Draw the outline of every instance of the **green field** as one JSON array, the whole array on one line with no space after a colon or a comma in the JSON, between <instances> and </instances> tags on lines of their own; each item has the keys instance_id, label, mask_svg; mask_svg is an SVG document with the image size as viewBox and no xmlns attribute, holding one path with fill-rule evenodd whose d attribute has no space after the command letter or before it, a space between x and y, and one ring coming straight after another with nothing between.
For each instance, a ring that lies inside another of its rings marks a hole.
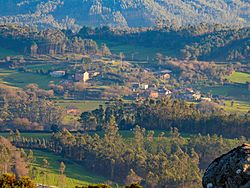
<instances>
[{"instance_id":1,"label":"green field","mask_svg":"<svg viewBox=\"0 0 250 188\"><path fill-rule=\"evenodd\" d=\"M105 102L107 101L91 100L55 100L56 104L65 108L69 106L73 106L77 108L81 111L83 112L86 111L91 111L100 107L98 106L101 105L105 106Z\"/></svg>"},{"instance_id":2,"label":"green field","mask_svg":"<svg viewBox=\"0 0 250 188\"><path fill-rule=\"evenodd\" d=\"M43 139L41 138L48 139L51 137L51 133L46 133L42 132L44 133L21 133L21 136L31 138L36 138ZM9 135L9 133L7 132L0 132L0 136L8 137Z\"/></svg>"},{"instance_id":3,"label":"green field","mask_svg":"<svg viewBox=\"0 0 250 188\"><path fill-rule=\"evenodd\" d=\"M39 87L44 89L48 89L48 85L50 81L58 82L62 79L54 78L53 78L48 75L43 75L32 73L28 73L20 72L13 70L8 69L4 67L0 67L0 84L4 84L11 87L18 87L22 88L29 84L34 83L38 85Z\"/></svg>"},{"instance_id":4,"label":"green field","mask_svg":"<svg viewBox=\"0 0 250 188\"><path fill-rule=\"evenodd\" d=\"M7 49L0 47L0 58L5 58L6 56L10 56L19 55L17 52Z\"/></svg>"},{"instance_id":5,"label":"green field","mask_svg":"<svg viewBox=\"0 0 250 188\"><path fill-rule=\"evenodd\" d=\"M55 100L56 104L59 106L61 106L66 109L66 108L70 106L72 107L76 107L80 112L80 113L88 111L91 111L96 109L99 108L99 105L103 105L105 108L105 101L91 100ZM63 121L64 124L70 124L79 119L79 117L74 115L68 114L64 116Z\"/></svg>"},{"instance_id":6,"label":"green field","mask_svg":"<svg viewBox=\"0 0 250 188\"><path fill-rule=\"evenodd\" d=\"M62 163L63 161L66 166L65 174L67 178L66 179L65 185L67 185L67 188L72 188L76 186L80 186L88 184L101 183L103 183L108 180L105 177L97 176L94 174L85 169L84 167L80 165L75 162L52 153L38 150L33 150L36 160L33 165L38 169L37 177L35 179L36 182L40 183L44 183L48 185L60 186L60 182L58 185L58 182L63 181L59 178L61 178L59 174L59 168L61 161ZM47 159L49 163L49 168L45 169L41 167L43 163L43 159ZM42 171L46 171L47 175L47 179L44 180L43 176L38 173Z\"/></svg>"},{"instance_id":7,"label":"green field","mask_svg":"<svg viewBox=\"0 0 250 188\"><path fill-rule=\"evenodd\" d=\"M101 43L106 43L107 45L110 49L113 54L119 54L121 51L125 55L127 59L132 59L132 53L134 56L134 60L138 60L143 61L147 60L148 57L150 61L155 58L156 53L160 53L166 56L172 56L177 54L176 50L167 50L160 48L155 48L139 46L126 44L125 45L123 44L118 43L109 41L103 41L97 40L97 42L99 45L99 47Z\"/></svg>"},{"instance_id":8,"label":"green field","mask_svg":"<svg viewBox=\"0 0 250 188\"><path fill-rule=\"evenodd\" d=\"M241 86L233 85L224 85L222 86L206 87L202 87L201 90L204 93L210 93L214 95L219 95L224 96L230 98L234 100L240 101L244 101L250 103L250 92L248 90L246 85Z\"/></svg>"},{"instance_id":9,"label":"green field","mask_svg":"<svg viewBox=\"0 0 250 188\"><path fill-rule=\"evenodd\" d=\"M250 82L250 74L248 73L238 72L234 72L229 76L226 78L231 82L235 83L244 84L248 82Z\"/></svg>"},{"instance_id":10,"label":"green field","mask_svg":"<svg viewBox=\"0 0 250 188\"><path fill-rule=\"evenodd\" d=\"M231 107L231 102L230 100L226 100L224 101L225 105L226 106L223 106L224 109L229 112L234 112L247 113L250 109L250 102L242 101L234 101L233 107L232 105Z\"/></svg>"}]
</instances>

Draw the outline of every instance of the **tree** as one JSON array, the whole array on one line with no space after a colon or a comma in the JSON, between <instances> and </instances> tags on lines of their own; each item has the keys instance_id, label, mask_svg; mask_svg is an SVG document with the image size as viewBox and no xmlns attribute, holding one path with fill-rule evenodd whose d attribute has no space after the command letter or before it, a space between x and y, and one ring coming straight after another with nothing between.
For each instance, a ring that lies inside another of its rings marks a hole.
<instances>
[{"instance_id":1,"label":"tree","mask_svg":"<svg viewBox=\"0 0 250 188\"><path fill-rule=\"evenodd\" d=\"M164 56L160 53L156 53L156 59L158 63L158 64L162 64L163 60L164 60Z\"/></svg>"},{"instance_id":2,"label":"tree","mask_svg":"<svg viewBox=\"0 0 250 188\"><path fill-rule=\"evenodd\" d=\"M232 99L231 103L231 107L235 106L234 105L234 101Z\"/></svg>"},{"instance_id":3,"label":"tree","mask_svg":"<svg viewBox=\"0 0 250 188\"><path fill-rule=\"evenodd\" d=\"M49 163L47 159L43 159L43 165L42 163L43 170L42 168L41 174L43 178L43 185L45 185L45 181L47 181L47 177L48 179L47 174L47 170L49 166Z\"/></svg>"},{"instance_id":4,"label":"tree","mask_svg":"<svg viewBox=\"0 0 250 188\"><path fill-rule=\"evenodd\" d=\"M26 158L27 158L27 161L30 166L31 166L31 163L34 162L35 158L32 150L29 150L29 151Z\"/></svg>"},{"instance_id":5,"label":"tree","mask_svg":"<svg viewBox=\"0 0 250 188\"><path fill-rule=\"evenodd\" d=\"M64 174L65 169L66 167L64 163L62 162L61 161L59 170L60 174Z\"/></svg>"},{"instance_id":6,"label":"tree","mask_svg":"<svg viewBox=\"0 0 250 188\"><path fill-rule=\"evenodd\" d=\"M106 44L102 44L101 49L102 56L108 56L112 55L111 51L110 50L107 46Z\"/></svg>"},{"instance_id":7,"label":"tree","mask_svg":"<svg viewBox=\"0 0 250 188\"><path fill-rule=\"evenodd\" d=\"M130 169L130 171L127 177L126 178L126 185L139 184L140 184L140 183L142 179L141 177L136 174L133 170L134 169Z\"/></svg>"},{"instance_id":8,"label":"tree","mask_svg":"<svg viewBox=\"0 0 250 188\"><path fill-rule=\"evenodd\" d=\"M120 51L119 56L121 63L123 63L123 60L125 57L124 53L121 52Z\"/></svg>"},{"instance_id":9,"label":"tree","mask_svg":"<svg viewBox=\"0 0 250 188\"><path fill-rule=\"evenodd\" d=\"M26 177L22 177L18 179L14 175L10 174L3 174L0 178L0 187L5 188L13 188L11 187L20 188L37 188L36 184L29 179L31 178Z\"/></svg>"},{"instance_id":10,"label":"tree","mask_svg":"<svg viewBox=\"0 0 250 188\"><path fill-rule=\"evenodd\" d=\"M38 47L36 43L35 43L31 45L31 50L30 48L31 54L31 56L36 56L38 51Z\"/></svg>"},{"instance_id":11,"label":"tree","mask_svg":"<svg viewBox=\"0 0 250 188\"><path fill-rule=\"evenodd\" d=\"M61 188L65 187L66 176L64 174L66 166L65 165L62 161L60 164L59 170L60 174L58 181L58 185L60 185L60 187L63 187Z\"/></svg>"}]
</instances>

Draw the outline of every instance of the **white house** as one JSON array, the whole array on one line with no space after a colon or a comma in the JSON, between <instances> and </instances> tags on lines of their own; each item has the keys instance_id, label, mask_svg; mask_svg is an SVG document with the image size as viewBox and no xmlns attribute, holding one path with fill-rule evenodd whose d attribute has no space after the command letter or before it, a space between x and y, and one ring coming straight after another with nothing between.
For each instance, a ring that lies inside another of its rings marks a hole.
<instances>
[{"instance_id":1,"label":"white house","mask_svg":"<svg viewBox=\"0 0 250 188\"><path fill-rule=\"evenodd\" d=\"M87 82L89 79L89 73L87 71L83 73L83 82Z\"/></svg>"},{"instance_id":2,"label":"white house","mask_svg":"<svg viewBox=\"0 0 250 188\"><path fill-rule=\"evenodd\" d=\"M147 84L140 84L140 88L144 90L147 90L149 87L149 85Z\"/></svg>"},{"instance_id":3,"label":"white house","mask_svg":"<svg viewBox=\"0 0 250 188\"><path fill-rule=\"evenodd\" d=\"M61 77L65 76L66 72L64 71L54 71L49 73L51 74L50 75L53 77Z\"/></svg>"}]
</instances>

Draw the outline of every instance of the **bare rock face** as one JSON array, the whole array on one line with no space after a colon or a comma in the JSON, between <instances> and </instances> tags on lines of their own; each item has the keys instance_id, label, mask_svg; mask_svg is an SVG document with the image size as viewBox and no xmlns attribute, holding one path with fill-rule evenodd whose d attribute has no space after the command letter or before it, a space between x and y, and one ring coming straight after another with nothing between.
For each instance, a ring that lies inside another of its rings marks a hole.
<instances>
[{"instance_id":1,"label":"bare rock face","mask_svg":"<svg viewBox=\"0 0 250 188\"><path fill-rule=\"evenodd\" d=\"M204 188L250 188L250 145L248 144L243 144L243 145L236 148L216 159L210 164L205 173L203 177L202 182Z\"/></svg>"}]
</instances>

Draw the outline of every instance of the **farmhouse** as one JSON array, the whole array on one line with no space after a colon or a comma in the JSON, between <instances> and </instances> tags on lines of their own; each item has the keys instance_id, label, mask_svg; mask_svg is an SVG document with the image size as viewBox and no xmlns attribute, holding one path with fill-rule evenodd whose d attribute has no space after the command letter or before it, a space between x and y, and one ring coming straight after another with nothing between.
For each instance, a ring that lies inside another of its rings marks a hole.
<instances>
[{"instance_id":1,"label":"farmhouse","mask_svg":"<svg viewBox=\"0 0 250 188\"><path fill-rule=\"evenodd\" d=\"M87 82L89 79L89 74L86 70L86 72L84 72L83 77L83 82Z\"/></svg>"},{"instance_id":2,"label":"farmhouse","mask_svg":"<svg viewBox=\"0 0 250 188\"><path fill-rule=\"evenodd\" d=\"M131 83L131 88L133 92L140 90L147 90L149 87L149 85L144 83L140 84L142 83Z\"/></svg>"},{"instance_id":3,"label":"farmhouse","mask_svg":"<svg viewBox=\"0 0 250 188\"><path fill-rule=\"evenodd\" d=\"M173 92L168 89L164 87L161 87L161 89L160 87L158 91L159 95L164 96L171 95L172 93Z\"/></svg>"},{"instance_id":4,"label":"farmhouse","mask_svg":"<svg viewBox=\"0 0 250 188\"><path fill-rule=\"evenodd\" d=\"M149 87L149 85L147 84L140 84L140 88L143 90L147 90Z\"/></svg>"},{"instance_id":5,"label":"farmhouse","mask_svg":"<svg viewBox=\"0 0 250 188\"><path fill-rule=\"evenodd\" d=\"M201 99L201 94L199 93L194 93L192 96L195 101L196 99L196 101Z\"/></svg>"},{"instance_id":6,"label":"farmhouse","mask_svg":"<svg viewBox=\"0 0 250 188\"><path fill-rule=\"evenodd\" d=\"M133 92L137 91L140 87L140 83L131 83L131 88Z\"/></svg>"},{"instance_id":7,"label":"farmhouse","mask_svg":"<svg viewBox=\"0 0 250 188\"><path fill-rule=\"evenodd\" d=\"M62 71L56 71L50 72L50 75L53 77L61 77L65 76L66 72L61 70Z\"/></svg>"},{"instance_id":8,"label":"farmhouse","mask_svg":"<svg viewBox=\"0 0 250 188\"><path fill-rule=\"evenodd\" d=\"M188 93L194 93L194 90L191 88L185 88L185 92Z\"/></svg>"},{"instance_id":9,"label":"farmhouse","mask_svg":"<svg viewBox=\"0 0 250 188\"><path fill-rule=\"evenodd\" d=\"M152 98L158 98L159 97L159 93L156 91L151 91L149 97Z\"/></svg>"},{"instance_id":10,"label":"farmhouse","mask_svg":"<svg viewBox=\"0 0 250 188\"><path fill-rule=\"evenodd\" d=\"M213 100L210 98L206 97L202 97L201 99L202 101L211 102Z\"/></svg>"},{"instance_id":11,"label":"farmhouse","mask_svg":"<svg viewBox=\"0 0 250 188\"><path fill-rule=\"evenodd\" d=\"M74 77L75 81L81 82L80 81L86 82L90 79L89 74L87 71L83 73L75 73Z\"/></svg>"},{"instance_id":12,"label":"farmhouse","mask_svg":"<svg viewBox=\"0 0 250 188\"><path fill-rule=\"evenodd\" d=\"M162 79L166 79L164 80L169 79L171 78L170 74L166 73L167 74L163 74L159 77Z\"/></svg>"},{"instance_id":13,"label":"farmhouse","mask_svg":"<svg viewBox=\"0 0 250 188\"><path fill-rule=\"evenodd\" d=\"M173 72L170 70L161 70L163 71L158 71L154 73L158 78L165 79L170 79L171 75L169 74Z\"/></svg>"}]
</instances>

